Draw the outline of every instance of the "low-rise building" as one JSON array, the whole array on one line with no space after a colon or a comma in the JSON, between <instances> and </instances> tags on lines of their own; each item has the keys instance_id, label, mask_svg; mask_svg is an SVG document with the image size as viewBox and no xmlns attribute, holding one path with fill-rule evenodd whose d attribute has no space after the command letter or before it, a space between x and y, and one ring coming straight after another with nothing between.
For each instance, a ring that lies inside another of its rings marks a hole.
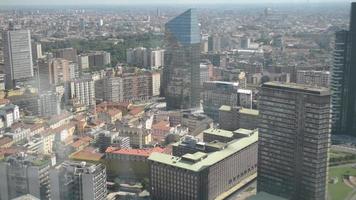
<instances>
[{"instance_id":1,"label":"low-rise building","mask_svg":"<svg viewBox=\"0 0 356 200\"><path fill-rule=\"evenodd\" d=\"M245 185L256 177L257 165L257 150L258 132L251 135L233 140L227 143L226 147L221 150L210 153L197 152L192 154L186 154L180 157L173 156L160 153L152 153L148 159L150 160L150 193L152 198L156 200L163 200L167 199L174 200L188 199L197 200L206 200L226 197Z\"/></svg>"},{"instance_id":2,"label":"low-rise building","mask_svg":"<svg viewBox=\"0 0 356 200\"><path fill-rule=\"evenodd\" d=\"M144 178L149 178L149 168L148 157L154 152L164 153L165 149L159 147L143 149L125 149L121 148L121 149L113 147L109 147L106 151L105 156L105 162L107 165L108 175L112 177L116 177L118 176L122 178L134 178L140 180Z\"/></svg>"}]
</instances>

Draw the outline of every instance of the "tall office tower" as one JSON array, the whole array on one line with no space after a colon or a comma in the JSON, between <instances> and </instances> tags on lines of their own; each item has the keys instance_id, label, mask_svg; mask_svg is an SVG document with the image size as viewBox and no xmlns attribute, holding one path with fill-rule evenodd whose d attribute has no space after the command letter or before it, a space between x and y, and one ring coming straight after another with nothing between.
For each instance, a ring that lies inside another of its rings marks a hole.
<instances>
[{"instance_id":1,"label":"tall office tower","mask_svg":"<svg viewBox=\"0 0 356 200\"><path fill-rule=\"evenodd\" d=\"M66 86L66 102L71 104L74 105L82 105L90 107L95 107L96 103L95 98L95 88L94 81L91 79L86 79L82 78L84 79L77 79L67 83ZM70 100L71 102L68 101Z\"/></svg>"},{"instance_id":2,"label":"tall office tower","mask_svg":"<svg viewBox=\"0 0 356 200\"><path fill-rule=\"evenodd\" d=\"M356 75L356 43L356 2L352 2L351 6L350 31L340 31L336 33L334 57L334 64L332 68L332 78L331 82L332 100L333 124L332 129L333 133L350 134L356 134L356 87L355 89L356 81L355 77Z\"/></svg>"},{"instance_id":3,"label":"tall office tower","mask_svg":"<svg viewBox=\"0 0 356 200\"><path fill-rule=\"evenodd\" d=\"M5 84L6 89L13 89L16 85L16 81L20 81L25 80L34 76L33 67L31 45L31 39L29 30L10 30L3 32L4 58L4 65L6 77L6 86Z\"/></svg>"},{"instance_id":4,"label":"tall office tower","mask_svg":"<svg viewBox=\"0 0 356 200\"><path fill-rule=\"evenodd\" d=\"M51 166L51 159L46 157L28 155L24 154L20 154L9 157L3 161L0 162L0 178L1 182L0 187L0 200L9 200L26 194L30 194L35 197L41 199L45 200L50 198L49 189L50 188L49 181L49 170Z\"/></svg>"},{"instance_id":5,"label":"tall office tower","mask_svg":"<svg viewBox=\"0 0 356 200\"><path fill-rule=\"evenodd\" d=\"M42 51L42 47L41 43L34 42L33 44L32 42L32 56L34 60L36 60L42 58L43 58Z\"/></svg>"},{"instance_id":6,"label":"tall office tower","mask_svg":"<svg viewBox=\"0 0 356 200\"><path fill-rule=\"evenodd\" d=\"M330 94L328 88L307 87L304 85L280 83L276 82L269 82L261 85L259 104L260 111L259 132L258 182L257 189L260 192L265 192L292 200L325 200L327 194L326 190L327 182L328 158L328 152L330 144L330 127L331 123Z\"/></svg>"},{"instance_id":7,"label":"tall office tower","mask_svg":"<svg viewBox=\"0 0 356 200\"><path fill-rule=\"evenodd\" d=\"M345 68L346 66L346 57L347 45L348 31L344 30L337 32L335 36L334 62L333 66L331 69L331 77L330 88L332 92L332 133L342 133L345 131L347 119L345 107L346 108L347 103L346 99L347 99L344 95L347 88L345 80L347 72Z\"/></svg>"},{"instance_id":8,"label":"tall office tower","mask_svg":"<svg viewBox=\"0 0 356 200\"><path fill-rule=\"evenodd\" d=\"M164 62L165 66L163 74L163 94L166 98L167 104L167 109L184 109L198 107L199 105L200 89L200 29L198 21L197 11L194 9L190 9L171 20L165 25L166 49L164 57Z\"/></svg>"},{"instance_id":9,"label":"tall office tower","mask_svg":"<svg viewBox=\"0 0 356 200\"><path fill-rule=\"evenodd\" d=\"M105 167L101 164L93 164L82 162L66 161L50 171L51 195L51 199L62 200L84 200L88 199L93 200L102 200L106 199L107 192L106 185L106 171Z\"/></svg>"}]
</instances>

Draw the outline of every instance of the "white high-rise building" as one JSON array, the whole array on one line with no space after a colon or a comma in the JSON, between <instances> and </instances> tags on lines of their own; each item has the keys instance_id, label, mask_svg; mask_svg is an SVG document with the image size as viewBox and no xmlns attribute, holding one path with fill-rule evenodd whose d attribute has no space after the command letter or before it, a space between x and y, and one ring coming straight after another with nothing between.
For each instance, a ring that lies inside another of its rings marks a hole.
<instances>
[{"instance_id":1,"label":"white high-rise building","mask_svg":"<svg viewBox=\"0 0 356 200\"><path fill-rule=\"evenodd\" d=\"M3 33L4 57L6 80L5 88L10 89L15 87L16 80L17 81L25 80L34 76L33 68L32 55L31 43L30 30L12 30L8 31L4 31Z\"/></svg>"},{"instance_id":2,"label":"white high-rise building","mask_svg":"<svg viewBox=\"0 0 356 200\"><path fill-rule=\"evenodd\" d=\"M164 66L164 50L160 49L159 50L155 50L151 51L150 56L150 66L153 67L160 67Z\"/></svg>"},{"instance_id":3,"label":"white high-rise building","mask_svg":"<svg viewBox=\"0 0 356 200\"><path fill-rule=\"evenodd\" d=\"M92 107L93 105L94 107L96 103L95 98L95 88L94 81L91 79L76 79L78 80L71 81L69 84L69 88L67 88L67 94L73 105L75 104L79 104Z\"/></svg>"},{"instance_id":4,"label":"white high-rise building","mask_svg":"<svg viewBox=\"0 0 356 200\"><path fill-rule=\"evenodd\" d=\"M43 58L42 51L42 47L41 43L34 42L36 43L32 43L32 56L34 60Z\"/></svg>"}]
</instances>

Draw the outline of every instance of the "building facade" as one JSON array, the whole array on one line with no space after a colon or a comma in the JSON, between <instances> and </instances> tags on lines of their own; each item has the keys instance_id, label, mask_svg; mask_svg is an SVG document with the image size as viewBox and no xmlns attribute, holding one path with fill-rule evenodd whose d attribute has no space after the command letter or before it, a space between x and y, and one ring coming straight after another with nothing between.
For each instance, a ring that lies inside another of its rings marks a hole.
<instances>
[{"instance_id":1,"label":"building facade","mask_svg":"<svg viewBox=\"0 0 356 200\"><path fill-rule=\"evenodd\" d=\"M260 107L258 162L258 184L257 190L260 192L265 192L293 200L325 200L327 196L326 186L327 188L328 154L330 143L330 124L331 120L330 101L330 93L327 88L309 87L308 88L304 85L270 82L262 85L260 90L259 109Z\"/></svg>"},{"instance_id":2,"label":"building facade","mask_svg":"<svg viewBox=\"0 0 356 200\"><path fill-rule=\"evenodd\" d=\"M233 140L225 145L221 150L210 153L196 152L192 154L188 153L180 157L173 156L160 153L154 153L148 158L151 162L150 169L150 193L153 199L158 200L167 200L165 199L176 200L186 199L195 200L210 200L220 198L222 193L231 193L232 188L239 184L243 181L251 180L256 177L257 165L257 148L258 132L252 135L244 137L240 139Z\"/></svg>"},{"instance_id":3,"label":"building facade","mask_svg":"<svg viewBox=\"0 0 356 200\"><path fill-rule=\"evenodd\" d=\"M164 57L164 62L165 66L163 74L163 94L166 98L168 109L184 109L197 107L199 106L200 92L200 32L198 22L197 10L191 9L171 20L165 25L165 34L167 46Z\"/></svg>"},{"instance_id":4,"label":"building facade","mask_svg":"<svg viewBox=\"0 0 356 200\"><path fill-rule=\"evenodd\" d=\"M330 72L328 71L324 71L306 70L298 70L297 73L297 79L296 83L301 84L318 86L323 87L329 87L330 77Z\"/></svg>"},{"instance_id":5,"label":"building facade","mask_svg":"<svg viewBox=\"0 0 356 200\"><path fill-rule=\"evenodd\" d=\"M351 4L351 14L349 30L343 30L336 33L334 56L334 63L331 72L331 78L332 106L332 132L336 134L355 134L356 130L356 90L354 87L356 84L356 79L354 78L356 74L356 57L354 56L356 52L356 1Z\"/></svg>"},{"instance_id":6,"label":"building facade","mask_svg":"<svg viewBox=\"0 0 356 200\"><path fill-rule=\"evenodd\" d=\"M34 75L32 57L31 41L30 30L10 30L8 31L4 31L2 36L3 40L4 50L3 48L4 60L4 69L6 76L6 80L5 85L6 89L13 89L16 85L16 81L20 81L28 79L33 77Z\"/></svg>"},{"instance_id":7,"label":"building facade","mask_svg":"<svg viewBox=\"0 0 356 200\"><path fill-rule=\"evenodd\" d=\"M14 198L18 197L22 195L29 194L37 198L46 200L50 199L50 195L49 191L50 187L49 182L49 170L51 166L51 160L48 158L42 158L38 156L27 155L23 154L18 154L20 155L15 155L8 158L4 161L0 162L0 178L2 182L0 186L0 200L10 200Z\"/></svg>"},{"instance_id":8,"label":"building facade","mask_svg":"<svg viewBox=\"0 0 356 200\"><path fill-rule=\"evenodd\" d=\"M91 164L84 162L65 161L65 162L50 171L51 195L51 199L62 200L69 200L67 199L76 200L102 200L106 199L107 194L106 181L106 171L105 167L101 164Z\"/></svg>"}]
</instances>

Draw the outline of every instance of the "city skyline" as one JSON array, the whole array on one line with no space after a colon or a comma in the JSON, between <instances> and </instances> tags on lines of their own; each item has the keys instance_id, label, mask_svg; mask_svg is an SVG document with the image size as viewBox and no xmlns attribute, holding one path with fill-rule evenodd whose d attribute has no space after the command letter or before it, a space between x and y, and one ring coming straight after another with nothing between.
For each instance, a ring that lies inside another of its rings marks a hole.
<instances>
[{"instance_id":1,"label":"city skyline","mask_svg":"<svg viewBox=\"0 0 356 200\"><path fill-rule=\"evenodd\" d=\"M289 4L294 3L302 4L307 3L346 3L355 2L352 0L289 0L291 1L283 0L256 0L252 1L246 0L221 0L223 1L215 0L181 0L177 2L171 2L163 0L154 0L149 2L142 0L136 0L132 1L128 0L103 0L99 2L94 0L74 0L76 1L68 0L63 0L59 2L54 1L38 0L31 1L27 0L5 0L1 2L0 1L0 5L7 5L11 6L16 5L71 5L79 5L83 4L88 5L136 5L143 4L141 5L154 4L170 5L185 4L189 5L212 4L251 4L270 3L274 4L283 3Z\"/></svg>"}]
</instances>

